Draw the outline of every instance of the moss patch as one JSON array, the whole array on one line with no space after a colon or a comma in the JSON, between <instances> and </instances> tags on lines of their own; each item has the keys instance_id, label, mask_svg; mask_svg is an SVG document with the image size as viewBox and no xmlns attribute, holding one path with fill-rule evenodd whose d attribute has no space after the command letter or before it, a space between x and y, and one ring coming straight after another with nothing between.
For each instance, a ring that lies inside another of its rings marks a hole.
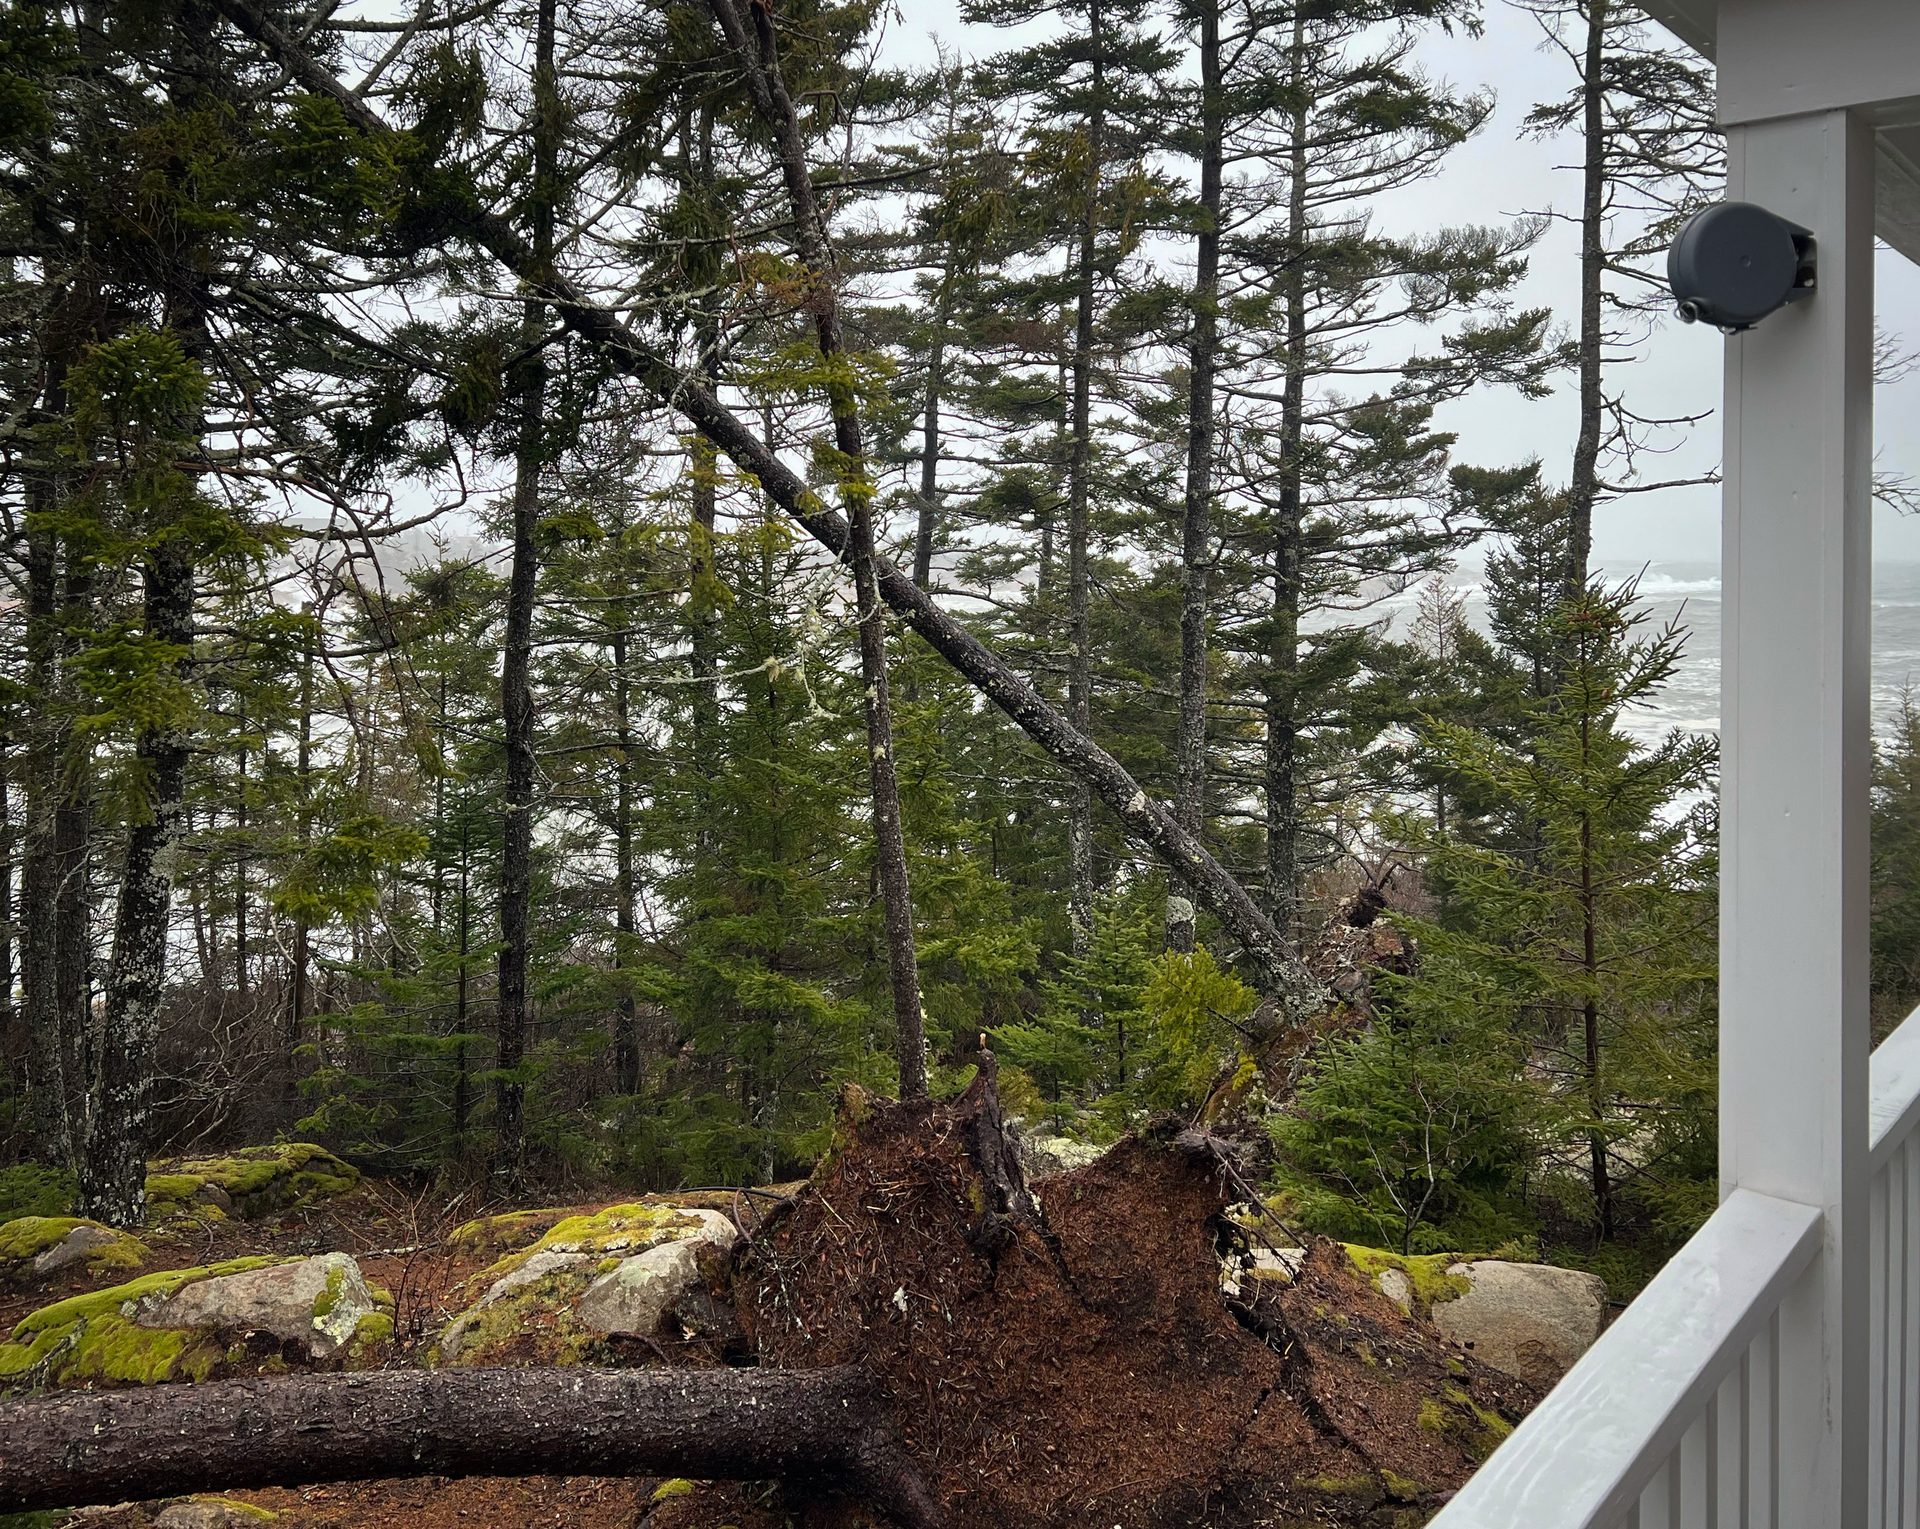
<instances>
[{"instance_id":1,"label":"moss patch","mask_svg":"<svg viewBox=\"0 0 1920 1529\"><path fill-rule=\"evenodd\" d=\"M97 1381L146 1384L177 1378L205 1380L227 1356L225 1348L212 1334L192 1329L148 1329L131 1320L140 1303L158 1300L197 1280L248 1271L282 1261L254 1256L202 1267L157 1272L117 1286L68 1298L31 1313L16 1324L11 1341L0 1345L0 1384L35 1386Z\"/></svg>"},{"instance_id":2,"label":"moss patch","mask_svg":"<svg viewBox=\"0 0 1920 1529\"><path fill-rule=\"evenodd\" d=\"M594 1275L591 1265L580 1264L553 1270L461 1315L436 1345L430 1357L432 1364L467 1366L522 1363L577 1364L605 1339L603 1334L582 1330L571 1318L574 1304Z\"/></svg>"},{"instance_id":3,"label":"moss patch","mask_svg":"<svg viewBox=\"0 0 1920 1529\"><path fill-rule=\"evenodd\" d=\"M1468 1293L1472 1286L1465 1277L1448 1273L1450 1267L1464 1260L1457 1254L1406 1256L1356 1244L1343 1244L1347 1255L1355 1268L1368 1279L1375 1290L1381 1290L1380 1276L1389 1269L1397 1270L1405 1276L1411 1288L1415 1312L1425 1316L1436 1305L1445 1303Z\"/></svg>"},{"instance_id":4,"label":"moss patch","mask_svg":"<svg viewBox=\"0 0 1920 1529\"><path fill-rule=\"evenodd\" d=\"M249 1522L270 1523L277 1521L281 1516L272 1510L231 1497L220 1495L216 1496L197 1496L176 1500L216 1508L235 1518Z\"/></svg>"},{"instance_id":5,"label":"moss patch","mask_svg":"<svg viewBox=\"0 0 1920 1529\"><path fill-rule=\"evenodd\" d=\"M611 1206L594 1213L565 1216L532 1243L499 1259L474 1281L489 1284L518 1269L539 1252L570 1252L626 1256L700 1231L705 1225L701 1218L670 1205L638 1202Z\"/></svg>"},{"instance_id":6,"label":"moss patch","mask_svg":"<svg viewBox=\"0 0 1920 1529\"><path fill-rule=\"evenodd\" d=\"M449 1246L461 1253L475 1257L493 1257L523 1246L575 1213L571 1208L557 1207L516 1211L474 1219L460 1225L448 1237Z\"/></svg>"},{"instance_id":7,"label":"moss patch","mask_svg":"<svg viewBox=\"0 0 1920 1529\"><path fill-rule=\"evenodd\" d=\"M160 1221L191 1213L205 1216L222 1212L222 1199L242 1219L257 1219L351 1191L359 1182L359 1171L322 1147L309 1143L289 1143L245 1149L225 1156L177 1160L155 1165L146 1182L150 1221Z\"/></svg>"},{"instance_id":8,"label":"moss patch","mask_svg":"<svg viewBox=\"0 0 1920 1529\"><path fill-rule=\"evenodd\" d=\"M1512 1424L1498 1414L1481 1406L1463 1389L1449 1386L1438 1395L1422 1398L1418 1415L1418 1426L1422 1432L1452 1439L1477 1462L1484 1461L1512 1431Z\"/></svg>"},{"instance_id":9,"label":"moss patch","mask_svg":"<svg viewBox=\"0 0 1920 1529\"><path fill-rule=\"evenodd\" d=\"M3 1266L23 1264L61 1243L77 1228L85 1226L110 1234L113 1240L90 1253L85 1260L86 1268L137 1268L148 1259L149 1252L144 1243L130 1235L81 1218L26 1216L0 1224L0 1275L10 1272Z\"/></svg>"}]
</instances>

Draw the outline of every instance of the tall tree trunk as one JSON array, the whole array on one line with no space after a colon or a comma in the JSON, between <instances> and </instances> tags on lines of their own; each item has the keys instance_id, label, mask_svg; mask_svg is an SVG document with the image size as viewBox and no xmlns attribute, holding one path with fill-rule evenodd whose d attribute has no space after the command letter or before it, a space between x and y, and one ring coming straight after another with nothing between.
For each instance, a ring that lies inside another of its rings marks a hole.
<instances>
[{"instance_id":1,"label":"tall tree trunk","mask_svg":"<svg viewBox=\"0 0 1920 1529\"><path fill-rule=\"evenodd\" d=\"M1070 723L1083 734L1091 736L1090 528L1091 510L1091 394L1097 293L1099 216L1105 131L1104 0L1089 0L1086 10L1092 71L1091 101L1085 126L1086 180L1083 188L1076 276L1074 340L1072 352L1068 474L1068 567L1069 621L1068 708ZM1095 887L1092 793L1085 781L1074 777L1069 786L1067 822L1070 885L1069 902L1071 944L1074 955L1085 959L1091 948Z\"/></svg>"},{"instance_id":2,"label":"tall tree trunk","mask_svg":"<svg viewBox=\"0 0 1920 1529\"><path fill-rule=\"evenodd\" d=\"M856 398L849 380L831 365L826 389L834 427L836 474L847 515L849 560L853 577L864 693L872 819L902 1099L924 1097L927 1091L926 1057L910 887L898 793L887 656L887 607L879 589L871 514L874 493ZM812 307L818 350L831 363L844 355L837 295L838 274L823 215L815 198L799 120L780 69L771 15L762 5L750 4L751 19L742 16L735 0L709 0L718 21L745 67L756 107L773 134L796 224L796 244L815 285Z\"/></svg>"},{"instance_id":3,"label":"tall tree trunk","mask_svg":"<svg viewBox=\"0 0 1920 1529\"><path fill-rule=\"evenodd\" d=\"M36 707L28 723L25 777L22 955L23 1021L28 1035L31 1129L41 1155L72 1167L78 1161L76 1123L69 1109L74 1079L68 1078L69 1053L59 992L60 883L59 810L66 793L63 709L59 704L58 538L36 521L50 510L54 491L49 480L37 476L28 486L26 649L28 694L55 698L55 705Z\"/></svg>"},{"instance_id":4,"label":"tall tree trunk","mask_svg":"<svg viewBox=\"0 0 1920 1529\"><path fill-rule=\"evenodd\" d=\"M77 1212L114 1226L137 1227L145 1221L147 1159L152 1145L154 1070L166 976L175 863L182 834L187 761L192 741L186 722L172 717L143 726L134 745L144 792L141 815L127 829L78 1187ZM196 572L191 521L178 502L155 505L143 570L143 633L160 651L171 652L171 679L183 689L192 683ZM216 72L209 44L215 30L213 11L196 0L186 0L172 19L170 109L183 115L201 109ZM187 248L171 257L168 318L187 360L203 368L211 353L205 276ZM206 430L204 416L191 422L192 449L198 451ZM198 470L188 478L189 493L198 494Z\"/></svg>"},{"instance_id":5,"label":"tall tree trunk","mask_svg":"<svg viewBox=\"0 0 1920 1529\"><path fill-rule=\"evenodd\" d=\"M129 828L119 891L86 1143L79 1174L78 1213L115 1227L136 1227L144 1223L146 1165L152 1134L153 1064L165 978L174 863L180 835L189 738L183 725L168 723L143 729L135 748L147 786L146 817ZM193 635L194 566L182 532L175 531L150 552L144 572L143 630L155 643L178 649L175 671L184 683Z\"/></svg>"},{"instance_id":6,"label":"tall tree trunk","mask_svg":"<svg viewBox=\"0 0 1920 1529\"><path fill-rule=\"evenodd\" d=\"M715 557L717 526L719 455L710 439L697 435L690 452L691 510L689 621L690 718L692 729L696 811L695 848L704 855L713 844L713 801L708 772L720 746L721 724L717 660L720 614ZM712 154L713 111L704 105L682 130L688 141L685 154L699 195L710 203L715 194ZM710 388L717 388L721 370L721 334L717 319L703 310L695 323L697 366ZM704 255L695 267L701 281L716 279L718 273L707 269Z\"/></svg>"},{"instance_id":7,"label":"tall tree trunk","mask_svg":"<svg viewBox=\"0 0 1920 1529\"><path fill-rule=\"evenodd\" d=\"M304 911L294 914L291 942L285 1028L282 1040L284 1074L282 1084L283 1105L291 1119L297 1102L298 1064L297 1053L305 1034L309 1008L310 926ZM303 604L302 653L299 686L299 714L296 750L296 838L302 857L310 848L312 829L311 792L316 616L312 603Z\"/></svg>"},{"instance_id":8,"label":"tall tree trunk","mask_svg":"<svg viewBox=\"0 0 1920 1529\"><path fill-rule=\"evenodd\" d=\"M456 1147L464 1147L471 1111L471 1087L468 1058L469 1010L469 965L471 930L470 809L463 793L461 808L461 832L457 927L457 962L455 1016L455 1077L452 1107L452 1126Z\"/></svg>"},{"instance_id":9,"label":"tall tree trunk","mask_svg":"<svg viewBox=\"0 0 1920 1529\"><path fill-rule=\"evenodd\" d=\"M1177 777L1176 815L1183 828L1198 840L1204 833L1207 746L1208 593L1215 442L1215 381L1218 335L1220 228L1223 182L1224 136L1219 27L1219 0L1201 0L1199 45L1202 133L1195 281L1190 300L1189 375L1186 472L1183 504L1180 689L1176 749ZM1168 897L1165 943L1173 951L1194 950L1196 910L1184 887L1175 887Z\"/></svg>"},{"instance_id":10,"label":"tall tree trunk","mask_svg":"<svg viewBox=\"0 0 1920 1529\"><path fill-rule=\"evenodd\" d=\"M496 1053L494 1173L507 1184L519 1184L525 1167L524 1082L521 1076L530 1021L528 988L532 865L532 819L536 772L535 724L531 684L532 630L538 567L537 543L547 378L543 346L545 306L532 300L526 306L522 334L527 349L512 505L512 554L502 672L502 702L506 769L501 872ZM539 0L533 71L533 178L529 207L533 257L543 271L553 266L560 119L555 61L556 0Z\"/></svg>"},{"instance_id":11,"label":"tall tree trunk","mask_svg":"<svg viewBox=\"0 0 1920 1529\"><path fill-rule=\"evenodd\" d=\"M623 598L614 605L614 618L619 625L612 642L616 754L615 849L616 858L614 967L621 985L616 1005L613 1045L615 1085L619 1092L630 1096L638 1092L640 1068L635 1000L626 972L630 964L636 932L632 818L633 808L633 772L629 685L627 669L629 606Z\"/></svg>"},{"instance_id":12,"label":"tall tree trunk","mask_svg":"<svg viewBox=\"0 0 1920 1529\"><path fill-rule=\"evenodd\" d=\"M1281 280L1287 327L1280 440L1282 456L1271 556L1272 601L1265 703L1266 874L1270 917L1283 932L1293 934L1299 918L1300 824L1298 674L1304 540L1302 478L1299 456L1304 432L1304 391L1307 362L1306 263L1310 234L1307 222L1307 113L1305 103L1305 22L1295 18L1289 82L1296 101L1290 126L1288 222L1289 257Z\"/></svg>"},{"instance_id":13,"label":"tall tree trunk","mask_svg":"<svg viewBox=\"0 0 1920 1529\"><path fill-rule=\"evenodd\" d=\"M888 1512L906 1529L930 1529L940 1517L931 1496L887 1424L885 1399L864 1371L838 1369L677 1371L566 1369L386 1371L206 1383L103 1393L77 1392L0 1405L7 1446L0 1458L0 1513L154 1498L199 1490L422 1476L669 1475L711 1479L803 1479L848 1488Z\"/></svg>"},{"instance_id":14,"label":"tall tree trunk","mask_svg":"<svg viewBox=\"0 0 1920 1529\"><path fill-rule=\"evenodd\" d=\"M247 721L244 695L236 693L240 739L238 751L235 811L236 840L234 909L235 927L235 974L236 992L244 1007L250 991L249 952L250 895L249 880L250 858L247 841L250 828L248 793L249 751L245 731Z\"/></svg>"},{"instance_id":15,"label":"tall tree trunk","mask_svg":"<svg viewBox=\"0 0 1920 1529\"><path fill-rule=\"evenodd\" d=\"M1605 43L1612 0L1587 0L1582 72L1583 192L1582 196L1578 360L1578 428L1567 498L1568 530L1565 598L1572 599L1585 587L1591 560L1593 514L1599 493L1598 465L1603 433L1603 284L1606 256L1604 239L1607 189L1605 150Z\"/></svg>"},{"instance_id":16,"label":"tall tree trunk","mask_svg":"<svg viewBox=\"0 0 1920 1529\"><path fill-rule=\"evenodd\" d=\"M11 709L0 710L0 1036L7 1045L9 1056L17 1056L16 1010L14 1000L16 974L15 901L14 884L16 853L15 803L12 788L14 731L17 725L17 712ZM16 1073L9 1081L18 1097L24 1077Z\"/></svg>"},{"instance_id":17,"label":"tall tree trunk","mask_svg":"<svg viewBox=\"0 0 1920 1529\"><path fill-rule=\"evenodd\" d=\"M913 580L922 590L930 587L932 551L939 534L940 508L941 414L948 326L950 321L956 255L949 247L947 268L943 271L935 299L922 408L922 440L916 528L913 551Z\"/></svg>"}]
</instances>

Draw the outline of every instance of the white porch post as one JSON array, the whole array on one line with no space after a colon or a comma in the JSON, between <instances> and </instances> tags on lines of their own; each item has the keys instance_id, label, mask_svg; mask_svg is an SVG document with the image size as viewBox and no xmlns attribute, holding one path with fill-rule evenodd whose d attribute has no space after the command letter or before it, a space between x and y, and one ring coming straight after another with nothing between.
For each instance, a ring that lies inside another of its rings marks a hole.
<instances>
[{"instance_id":1,"label":"white porch post","mask_svg":"<svg viewBox=\"0 0 1920 1529\"><path fill-rule=\"evenodd\" d=\"M1837 110L1729 126L1729 197L1755 202L1814 231L1818 257L1817 293L1726 342L1721 937L1721 1174L1723 1195L1740 1186L1824 1209L1824 1250L1780 1316L1782 1529L1863 1529L1867 1522L1867 1204L1869 700L1873 133L1857 115Z\"/></svg>"}]
</instances>

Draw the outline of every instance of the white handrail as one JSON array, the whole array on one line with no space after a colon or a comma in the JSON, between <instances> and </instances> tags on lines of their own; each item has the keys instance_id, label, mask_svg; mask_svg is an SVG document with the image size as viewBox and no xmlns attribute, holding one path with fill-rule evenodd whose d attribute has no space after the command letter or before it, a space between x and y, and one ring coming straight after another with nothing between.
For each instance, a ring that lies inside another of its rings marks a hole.
<instances>
[{"instance_id":1,"label":"white handrail","mask_svg":"<svg viewBox=\"0 0 1920 1529\"><path fill-rule=\"evenodd\" d=\"M1872 1172L1878 1172L1920 1122L1920 1008L1915 1010L1873 1050L1870 1061L1869 1102L1869 1135Z\"/></svg>"},{"instance_id":2,"label":"white handrail","mask_svg":"<svg viewBox=\"0 0 1920 1529\"><path fill-rule=\"evenodd\" d=\"M1736 1190L1434 1520L1428 1529L1611 1529L1628 1515L1803 1272L1821 1243L1821 1212L1817 1208L1741 1189Z\"/></svg>"}]
</instances>

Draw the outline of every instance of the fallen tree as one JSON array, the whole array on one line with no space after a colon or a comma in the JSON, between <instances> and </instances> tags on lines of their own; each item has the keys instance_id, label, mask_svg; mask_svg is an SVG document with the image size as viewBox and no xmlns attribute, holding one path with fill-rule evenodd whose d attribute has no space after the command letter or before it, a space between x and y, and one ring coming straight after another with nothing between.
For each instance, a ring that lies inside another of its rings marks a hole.
<instances>
[{"instance_id":1,"label":"fallen tree","mask_svg":"<svg viewBox=\"0 0 1920 1529\"><path fill-rule=\"evenodd\" d=\"M1017 671L943 608L905 572L876 552L871 565L881 599L911 628L1070 774L1088 785L1114 813L1132 841L1161 860L1239 944L1271 1001L1287 1019L1299 1019L1319 1006L1322 989L1302 964L1291 942L1166 804L1154 800L1123 766L1047 701ZM676 411L742 470L752 475L776 504L849 569L862 560L862 548L844 517L827 506L784 461L699 378L680 370L566 276L540 260L510 222L479 205L470 186L451 187L440 177L418 190L422 219L485 250L543 299L614 368L640 382L659 402ZM239 30L262 45L299 86L334 103L350 125L374 140L393 139L397 131L254 0L214 0L216 7ZM741 61L750 72L756 65L750 54Z\"/></svg>"},{"instance_id":2,"label":"fallen tree","mask_svg":"<svg viewBox=\"0 0 1920 1529\"><path fill-rule=\"evenodd\" d=\"M681 1489L647 1521L650 1529L843 1525L880 1514L909 1529L1107 1529L1115 1523L1305 1524L1402 1529L1457 1486L1533 1399L1525 1385L1483 1368L1381 1296L1334 1243L1294 1255L1295 1273L1249 1270L1246 1219L1227 1208L1245 1192L1226 1144L1172 1121L1122 1141L1097 1162L1029 1193L1001 1111L988 1054L960 1099L897 1103L849 1091L833 1146L805 1188L758 1225L735 1254L723 1290L744 1349L681 1347L673 1369L451 1368L157 1386L131 1392L56 1395L0 1405L0 1511L190 1491L404 1475L655 1474L723 1483ZM728 1485L724 1482L777 1482L775 1501ZM1222 1287L1222 1255L1243 1274Z\"/></svg>"},{"instance_id":3,"label":"fallen tree","mask_svg":"<svg viewBox=\"0 0 1920 1529\"><path fill-rule=\"evenodd\" d=\"M104 1393L73 1393L10 1405L0 1416L0 1513L155 1498L194 1491L408 1476L660 1475L789 1480L851 1492L911 1529L939 1522L926 1487L893 1436L874 1380L855 1366L807 1371L640 1371L573 1369L393 1371L207 1383Z\"/></svg>"}]
</instances>

